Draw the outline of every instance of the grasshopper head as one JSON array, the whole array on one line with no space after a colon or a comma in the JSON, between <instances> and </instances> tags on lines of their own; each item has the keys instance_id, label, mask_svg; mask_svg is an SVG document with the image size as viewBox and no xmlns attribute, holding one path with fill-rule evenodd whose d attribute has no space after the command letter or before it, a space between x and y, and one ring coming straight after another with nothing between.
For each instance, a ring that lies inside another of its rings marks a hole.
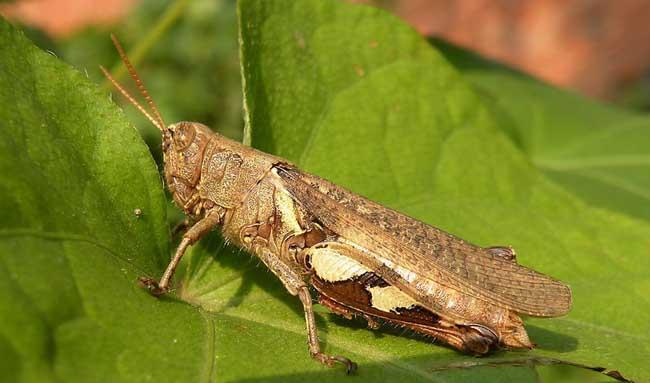
<instances>
[{"instance_id":1,"label":"grasshopper head","mask_svg":"<svg viewBox=\"0 0 650 383\"><path fill-rule=\"evenodd\" d=\"M192 215L194 211L194 204L197 200L197 184L200 177L203 152L209 140L211 133L207 127L201 124L192 122L180 122L166 126L155 104L115 36L110 36L122 60L136 84L141 94L150 107L149 111L144 107L115 80L107 70L100 66L104 74L128 101L132 104L160 130L162 135L162 145L165 166L164 172L166 181L177 205Z\"/></svg>"},{"instance_id":2,"label":"grasshopper head","mask_svg":"<svg viewBox=\"0 0 650 383\"><path fill-rule=\"evenodd\" d=\"M111 37L116 48L142 96L149 106L148 110L137 101L104 68L100 67L106 76L120 93L144 115L161 133L164 158L164 176L169 189L172 193L175 203L189 215L197 216L201 214L201 209L211 208L218 200L221 207L230 207L239 203L240 194L238 190L230 191L233 187L232 182L237 179L237 187L247 190L258 182L274 163L286 163L285 160L260 152L214 133L207 126L194 122L180 122L169 125L165 124L156 106L116 38L112 35ZM199 191L206 147L211 140L221 156L216 163L212 162L207 166L212 166L210 176L212 200L202 201L199 197ZM238 168L247 160L247 173L242 177L237 177Z\"/></svg>"},{"instance_id":3,"label":"grasshopper head","mask_svg":"<svg viewBox=\"0 0 650 383\"><path fill-rule=\"evenodd\" d=\"M164 157L164 173L166 182L178 206L189 212L192 208L193 197L198 191L196 187L200 179L204 150L213 133L203 124L192 122L179 122L170 125L163 130L162 146Z\"/></svg>"}]
</instances>

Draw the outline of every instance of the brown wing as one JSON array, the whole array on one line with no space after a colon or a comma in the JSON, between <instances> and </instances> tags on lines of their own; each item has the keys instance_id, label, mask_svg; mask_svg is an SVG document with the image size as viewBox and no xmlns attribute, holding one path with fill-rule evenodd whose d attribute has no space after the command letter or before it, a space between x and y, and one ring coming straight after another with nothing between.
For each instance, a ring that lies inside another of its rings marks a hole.
<instances>
[{"instance_id":1,"label":"brown wing","mask_svg":"<svg viewBox=\"0 0 650 383\"><path fill-rule=\"evenodd\" d=\"M565 315L571 309L571 292L569 287L561 282L492 253L488 250L468 243L450 234L368 200L327 181L294 168L277 167L278 174L283 180L283 185L295 199L327 227L343 237L394 263L445 286L458 290L516 312L533 316L546 317ZM416 289L405 284L406 289Z\"/></svg>"}]
</instances>

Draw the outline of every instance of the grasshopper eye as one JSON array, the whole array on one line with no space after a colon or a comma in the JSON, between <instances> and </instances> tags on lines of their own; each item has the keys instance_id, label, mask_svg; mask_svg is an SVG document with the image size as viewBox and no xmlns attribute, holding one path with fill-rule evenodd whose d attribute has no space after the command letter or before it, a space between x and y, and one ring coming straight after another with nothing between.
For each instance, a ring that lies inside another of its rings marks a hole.
<instances>
[{"instance_id":1,"label":"grasshopper eye","mask_svg":"<svg viewBox=\"0 0 650 383\"><path fill-rule=\"evenodd\" d=\"M185 123L179 123L176 128L173 135L174 143L177 151L183 150L189 146L192 142L194 138L195 134L195 128L191 124Z\"/></svg>"}]
</instances>

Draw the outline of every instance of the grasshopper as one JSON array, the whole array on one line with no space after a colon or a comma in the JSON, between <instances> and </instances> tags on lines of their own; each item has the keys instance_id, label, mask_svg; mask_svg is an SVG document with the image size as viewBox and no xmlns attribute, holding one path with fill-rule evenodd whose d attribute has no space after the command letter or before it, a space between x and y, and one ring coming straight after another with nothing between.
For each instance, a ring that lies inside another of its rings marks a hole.
<instances>
[{"instance_id":1,"label":"grasshopper","mask_svg":"<svg viewBox=\"0 0 650 383\"><path fill-rule=\"evenodd\" d=\"M156 297L166 293L175 270L187 248L214 228L219 227L225 239L255 255L279 278L289 293L299 298L304 309L310 355L328 367L341 362L350 374L357 366L349 358L322 353L319 343L310 287L318 294L318 302L333 312L348 318L363 317L374 330L384 323L402 326L470 354L483 355L495 349L533 349L519 314L540 317L552 317L566 314L572 306L571 288L561 282L517 264L515 250L509 247L479 247L457 237L376 203L317 176L302 171L287 160L265 153L226 138L197 122L180 122L167 126L116 38L112 36L116 49L150 108L146 110L102 67L102 71L120 92L161 131L164 157L164 178L175 202L194 223L185 233L169 265L159 281L143 276L138 282Z\"/></svg>"}]
</instances>

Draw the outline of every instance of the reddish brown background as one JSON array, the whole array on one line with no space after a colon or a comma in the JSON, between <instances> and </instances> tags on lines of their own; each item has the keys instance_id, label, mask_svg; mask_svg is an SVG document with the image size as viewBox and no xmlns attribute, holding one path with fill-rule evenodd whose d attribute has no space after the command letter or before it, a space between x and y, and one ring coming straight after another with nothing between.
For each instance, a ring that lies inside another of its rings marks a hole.
<instances>
[{"instance_id":1,"label":"reddish brown background","mask_svg":"<svg viewBox=\"0 0 650 383\"><path fill-rule=\"evenodd\" d=\"M626 86L639 80L650 69L650 1L634 0L528 0L524 1L510 0L355 0L388 9L410 23L422 34L438 36L492 58L508 63L554 84L578 90L584 94L603 99L615 98ZM89 25L113 23L125 16L137 0L23 0L15 3L1 6L0 13L43 29L55 37L65 37Z\"/></svg>"}]
</instances>

